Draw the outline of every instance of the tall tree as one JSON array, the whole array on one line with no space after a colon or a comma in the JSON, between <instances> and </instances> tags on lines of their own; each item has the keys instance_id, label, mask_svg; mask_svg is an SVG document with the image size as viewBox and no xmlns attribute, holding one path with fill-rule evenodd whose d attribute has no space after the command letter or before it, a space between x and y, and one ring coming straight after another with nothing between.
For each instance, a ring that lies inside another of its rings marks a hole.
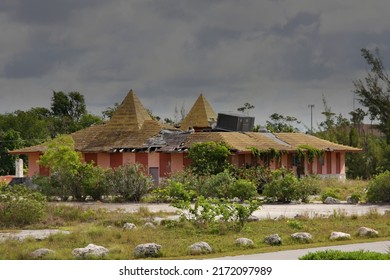
<instances>
[{"instance_id":1,"label":"tall tree","mask_svg":"<svg viewBox=\"0 0 390 280\"><path fill-rule=\"evenodd\" d=\"M11 150L17 149L23 147L24 144L19 132L12 129L9 129L5 131L0 130L0 175L6 175L15 174L15 162L16 156L7 153Z\"/></svg>"},{"instance_id":2,"label":"tall tree","mask_svg":"<svg viewBox=\"0 0 390 280\"><path fill-rule=\"evenodd\" d=\"M297 118L296 118L292 116L285 116L277 113L273 113L269 118L271 119L266 121L266 127L269 131L278 133L279 132L296 132L300 130L294 126L301 123L299 122Z\"/></svg>"},{"instance_id":3,"label":"tall tree","mask_svg":"<svg viewBox=\"0 0 390 280\"><path fill-rule=\"evenodd\" d=\"M237 111L244 113L249 114L249 111L255 108L255 106L249 103L244 103L244 106L237 108Z\"/></svg>"},{"instance_id":4,"label":"tall tree","mask_svg":"<svg viewBox=\"0 0 390 280\"><path fill-rule=\"evenodd\" d=\"M364 48L361 51L363 57L371 68L367 73L367 75L363 80L359 79L353 82L355 88L354 91L360 98L359 100L362 105L368 108L368 112L373 120L377 119L380 123L378 128L385 134L387 143L390 144L390 80L379 54L379 50L377 49L373 52Z\"/></svg>"}]
</instances>

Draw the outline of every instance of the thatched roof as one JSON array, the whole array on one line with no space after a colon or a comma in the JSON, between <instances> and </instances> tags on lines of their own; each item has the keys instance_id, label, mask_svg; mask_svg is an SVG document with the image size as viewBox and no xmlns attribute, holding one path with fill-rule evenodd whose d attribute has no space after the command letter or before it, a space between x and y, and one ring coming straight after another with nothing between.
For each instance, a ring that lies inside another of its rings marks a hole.
<instances>
[{"instance_id":1,"label":"thatched roof","mask_svg":"<svg viewBox=\"0 0 390 280\"><path fill-rule=\"evenodd\" d=\"M203 95L204 94L200 94L200 95L189 112L180 125L180 129L184 131L188 130L191 128L211 128L211 125L217 121L217 116L209 103Z\"/></svg>"},{"instance_id":2,"label":"thatched roof","mask_svg":"<svg viewBox=\"0 0 390 280\"><path fill-rule=\"evenodd\" d=\"M304 133L284 133L232 132L218 132L214 131L190 133L176 130L169 126L153 120L136 95L131 89L111 119L104 124L89 127L71 134L75 142L75 149L82 152L104 152L149 150L165 152L182 152L190 148L192 144L200 142L224 142L233 150L240 152L250 152L252 147L261 150L275 149L281 151L293 151L298 149L302 144L325 151L342 151L353 152L360 151L360 149L333 143ZM201 94L182 124L182 130L186 130L191 127L210 127L210 121L216 120L216 116L210 105ZM43 144L12 151L13 154L23 154L35 152L44 152L47 147Z\"/></svg>"},{"instance_id":3,"label":"thatched roof","mask_svg":"<svg viewBox=\"0 0 390 280\"><path fill-rule=\"evenodd\" d=\"M303 145L307 145L311 147L316 148L323 151L340 151L357 152L361 151L361 149L348 146L334 143L308 134L298 133L276 133L273 135L279 139L284 142L289 144L292 148L296 149Z\"/></svg>"},{"instance_id":4,"label":"thatched roof","mask_svg":"<svg viewBox=\"0 0 390 280\"><path fill-rule=\"evenodd\" d=\"M151 137L157 134L163 129L173 129L171 126L164 125L157 121L153 120L136 95L131 89L122 103L109 121L104 124L98 125L94 125L71 134L75 142L75 149L84 152L107 152L111 150L115 147L123 147L142 148L144 143ZM20 149L11 152L17 154L36 152L44 152L47 147L43 144Z\"/></svg>"}]
</instances>

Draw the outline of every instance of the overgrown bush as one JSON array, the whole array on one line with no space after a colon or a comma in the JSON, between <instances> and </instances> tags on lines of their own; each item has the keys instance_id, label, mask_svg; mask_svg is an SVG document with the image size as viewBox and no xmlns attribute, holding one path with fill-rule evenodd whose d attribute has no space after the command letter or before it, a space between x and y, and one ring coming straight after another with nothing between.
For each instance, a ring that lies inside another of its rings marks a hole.
<instances>
[{"instance_id":1,"label":"overgrown bush","mask_svg":"<svg viewBox=\"0 0 390 280\"><path fill-rule=\"evenodd\" d=\"M370 181L368 185L367 196L367 200L368 202L377 203L389 203L390 201L390 171L386 171L376 176Z\"/></svg>"},{"instance_id":2,"label":"overgrown bush","mask_svg":"<svg viewBox=\"0 0 390 280\"><path fill-rule=\"evenodd\" d=\"M250 199L256 196L257 194L257 189L255 185L251 181L243 179L238 179L233 182L230 186L228 192L228 197L231 198L237 197L238 198L242 201Z\"/></svg>"},{"instance_id":3,"label":"overgrown bush","mask_svg":"<svg viewBox=\"0 0 390 280\"><path fill-rule=\"evenodd\" d=\"M300 179L296 187L296 197L302 201L303 202L308 202L308 197L311 195L315 195L319 194L320 190L320 180L318 177L312 176L307 176Z\"/></svg>"},{"instance_id":4,"label":"overgrown bush","mask_svg":"<svg viewBox=\"0 0 390 280\"><path fill-rule=\"evenodd\" d=\"M299 182L295 175L292 173L288 173L284 170L276 170L272 172L272 178L271 182L267 183L264 189L263 194L269 198L279 202L286 203L290 202L298 198L296 190Z\"/></svg>"},{"instance_id":5,"label":"overgrown bush","mask_svg":"<svg viewBox=\"0 0 390 280\"><path fill-rule=\"evenodd\" d=\"M0 224L7 227L16 226L22 226L35 223L41 220L45 216L47 204L46 199L43 195L37 192L31 190L23 186L17 185L12 186L7 186L0 189Z\"/></svg>"},{"instance_id":6,"label":"overgrown bush","mask_svg":"<svg viewBox=\"0 0 390 280\"><path fill-rule=\"evenodd\" d=\"M259 194L262 194L264 188L266 184L270 182L272 178L272 172L270 169L263 166L247 167L239 167L231 166L229 169L230 173L237 179L245 179L250 181L254 183L256 187Z\"/></svg>"},{"instance_id":7,"label":"overgrown bush","mask_svg":"<svg viewBox=\"0 0 390 280\"><path fill-rule=\"evenodd\" d=\"M331 197L336 199L340 199L340 195L338 194L337 190L330 189L326 189L321 195L321 201L323 202L325 201L327 197Z\"/></svg>"},{"instance_id":8,"label":"overgrown bush","mask_svg":"<svg viewBox=\"0 0 390 280\"><path fill-rule=\"evenodd\" d=\"M134 201L138 202L143 196L147 194L153 189L154 185L151 176L145 174L140 164L129 164L120 166L112 170L108 170L106 176L106 183L109 189L109 193L119 196L121 200L130 201Z\"/></svg>"},{"instance_id":9,"label":"overgrown bush","mask_svg":"<svg viewBox=\"0 0 390 280\"><path fill-rule=\"evenodd\" d=\"M204 177L204 182L202 187L200 190L199 195L206 197L226 198L231 197L230 193L229 193L231 189L231 185L235 182L235 179L229 171L226 170L217 174L206 177Z\"/></svg>"}]
</instances>

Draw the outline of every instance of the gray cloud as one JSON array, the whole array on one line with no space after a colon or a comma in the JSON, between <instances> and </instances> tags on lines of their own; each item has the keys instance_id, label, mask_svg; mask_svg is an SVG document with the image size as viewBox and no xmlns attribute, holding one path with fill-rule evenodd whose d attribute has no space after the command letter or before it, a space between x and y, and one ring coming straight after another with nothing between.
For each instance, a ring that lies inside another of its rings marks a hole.
<instances>
[{"instance_id":1,"label":"gray cloud","mask_svg":"<svg viewBox=\"0 0 390 280\"><path fill-rule=\"evenodd\" d=\"M0 2L0 21L2 32L7 39L0 41L0 113L37 106L49 104L52 90L79 91L85 95L89 111L99 114L104 108L121 101L130 88L134 89L146 107L162 117L172 117L174 107L184 104L188 110L202 91L217 111L234 111L246 101L256 106L252 113L256 116L257 122L262 123L274 112L298 117L307 122L308 114L307 103L315 104L315 116L319 123L322 104L321 97L323 93L334 111L346 114L351 110L352 90L352 81L362 76L367 67L360 55L360 48L379 46L385 65L390 65L390 19L387 15L390 5L387 0L362 1L352 0L341 1L331 0L324 2L304 0L234 1L178 0L156 1L149 0L115 1L41 0L37 1L19 0L5 0Z\"/></svg>"}]
</instances>

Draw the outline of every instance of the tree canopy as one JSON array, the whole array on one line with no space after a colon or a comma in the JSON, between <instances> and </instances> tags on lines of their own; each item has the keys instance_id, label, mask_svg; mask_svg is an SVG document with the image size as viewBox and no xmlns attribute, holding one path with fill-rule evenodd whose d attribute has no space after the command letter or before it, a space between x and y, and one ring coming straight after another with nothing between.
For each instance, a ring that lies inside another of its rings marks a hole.
<instances>
[{"instance_id":1,"label":"tree canopy","mask_svg":"<svg viewBox=\"0 0 390 280\"><path fill-rule=\"evenodd\" d=\"M363 57L371 68L364 79L359 79L354 82L354 92L359 98L360 103L367 108L371 119L379 121L379 129L385 134L387 143L390 144L390 80L379 54L379 50L377 49L373 52L364 48L361 51Z\"/></svg>"}]
</instances>

